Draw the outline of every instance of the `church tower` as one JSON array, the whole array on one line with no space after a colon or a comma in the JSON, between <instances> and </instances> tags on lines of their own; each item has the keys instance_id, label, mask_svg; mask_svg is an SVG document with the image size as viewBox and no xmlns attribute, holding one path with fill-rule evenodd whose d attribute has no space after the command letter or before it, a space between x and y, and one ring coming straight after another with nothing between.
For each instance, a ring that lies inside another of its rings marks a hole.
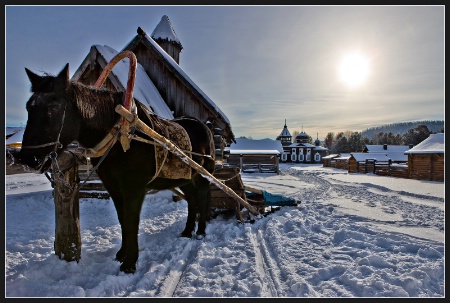
<instances>
[{"instance_id":1,"label":"church tower","mask_svg":"<svg viewBox=\"0 0 450 303\"><path fill-rule=\"evenodd\" d=\"M285 119L285 124L282 131L278 137L275 139L281 141L282 146L284 146L292 144L292 136L289 131L286 124L286 120Z\"/></svg>"},{"instance_id":2,"label":"church tower","mask_svg":"<svg viewBox=\"0 0 450 303\"><path fill-rule=\"evenodd\" d=\"M318 137L318 132L317 134L317 139L315 141L315 146L320 146L320 141Z\"/></svg>"},{"instance_id":3,"label":"church tower","mask_svg":"<svg viewBox=\"0 0 450 303\"><path fill-rule=\"evenodd\" d=\"M151 35L154 41L158 43L166 52L168 54L174 59L177 64L179 64L179 59L181 51L183 48L180 41L177 36L175 32L167 15L164 15L159 23L156 27Z\"/></svg>"}]
</instances>

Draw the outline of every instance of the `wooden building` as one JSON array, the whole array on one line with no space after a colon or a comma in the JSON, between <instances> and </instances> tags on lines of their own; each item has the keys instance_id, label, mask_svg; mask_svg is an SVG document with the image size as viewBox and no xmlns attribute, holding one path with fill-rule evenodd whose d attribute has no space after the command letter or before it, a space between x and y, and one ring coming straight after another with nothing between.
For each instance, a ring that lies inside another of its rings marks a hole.
<instances>
[{"instance_id":1,"label":"wooden building","mask_svg":"<svg viewBox=\"0 0 450 303\"><path fill-rule=\"evenodd\" d=\"M333 159L339 156L339 154L331 154L324 157L322 157L323 167L334 167L335 165L335 161Z\"/></svg>"},{"instance_id":2,"label":"wooden building","mask_svg":"<svg viewBox=\"0 0 450 303\"><path fill-rule=\"evenodd\" d=\"M378 153L385 154L391 159L392 163L405 164L406 164L408 159L404 152L412 147L413 146L403 145L392 145L385 144L381 145L365 145L365 147L363 151L363 153L369 153L373 154Z\"/></svg>"},{"instance_id":3,"label":"wooden building","mask_svg":"<svg viewBox=\"0 0 450 303\"><path fill-rule=\"evenodd\" d=\"M292 137L287 127L285 119L285 124L280 135L275 139L280 141L283 148L283 152L281 155L281 162L306 163L322 163L322 159L327 155L328 149L324 147L320 146L320 141L317 133L317 138L313 144L308 143L310 137L303 131L297 135L294 142L292 142Z\"/></svg>"},{"instance_id":4,"label":"wooden building","mask_svg":"<svg viewBox=\"0 0 450 303\"><path fill-rule=\"evenodd\" d=\"M363 153L350 153L350 156L348 160L348 173L377 173L377 166L385 168L386 166L389 167L391 160L386 154L380 153L367 153L361 152Z\"/></svg>"},{"instance_id":5,"label":"wooden building","mask_svg":"<svg viewBox=\"0 0 450 303\"><path fill-rule=\"evenodd\" d=\"M226 148L226 152L230 152L226 163L232 166L238 166L242 172L274 172L279 174L279 157L284 152L280 141L271 139L253 140L245 138L237 138L235 143Z\"/></svg>"},{"instance_id":6,"label":"wooden building","mask_svg":"<svg viewBox=\"0 0 450 303\"><path fill-rule=\"evenodd\" d=\"M426 139L414 147L404 152L408 157L408 170L409 178L421 180L444 181L445 167L444 168L445 148L445 137L444 133L439 133L435 134L432 134Z\"/></svg>"},{"instance_id":7,"label":"wooden building","mask_svg":"<svg viewBox=\"0 0 450 303\"><path fill-rule=\"evenodd\" d=\"M335 163L334 167L336 168L348 170L348 163L350 156L350 154L343 154L345 153L341 154L337 157L333 158L334 163Z\"/></svg>"},{"instance_id":8,"label":"wooden building","mask_svg":"<svg viewBox=\"0 0 450 303\"><path fill-rule=\"evenodd\" d=\"M162 106L152 104L163 100L173 117L190 116L195 117L204 122L210 122L212 126L223 139L225 145L230 144L235 140L229 120L219 108L189 77L179 64L182 47L180 42L173 29L167 16L164 15L150 37L145 31L139 27L136 34L122 50L132 51L136 56L138 63L138 71L142 71L150 81L144 80L153 87L151 96L144 96L150 106L155 106L161 110ZM72 79L88 85L93 85L110 59L108 54L119 52L108 46L93 45L89 53L75 73ZM113 90L125 90L127 80L123 78L123 73L117 72L115 67L103 86ZM137 78L136 85L141 81ZM140 90L135 89L135 95ZM121 60L125 63L128 59Z\"/></svg>"}]
</instances>

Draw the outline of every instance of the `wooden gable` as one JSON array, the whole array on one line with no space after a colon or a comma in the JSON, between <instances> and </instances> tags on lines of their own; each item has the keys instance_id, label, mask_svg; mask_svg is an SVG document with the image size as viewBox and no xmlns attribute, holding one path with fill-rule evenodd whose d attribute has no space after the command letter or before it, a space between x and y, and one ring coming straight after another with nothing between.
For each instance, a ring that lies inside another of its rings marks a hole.
<instances>
[{"instance_id":1,"label":"wooden gable","mask_svg":"<svg viewBox=\"0 0 450 303\"><path fill-rule=\"evenodd\" d=\"M204 122L209 121L212 123L214 128L219 128L223 130L223 136L229 145L235 141L234 135L227 117L221 111L191 79L184 72L178 65L173 58L168 55L155 41L144 33L135 36L132 40L124 49L131 51L136 55L138 61L144 68L146 72L173 113L175 117L186 116L193 116Z\"/></svg>"}]
</instances>

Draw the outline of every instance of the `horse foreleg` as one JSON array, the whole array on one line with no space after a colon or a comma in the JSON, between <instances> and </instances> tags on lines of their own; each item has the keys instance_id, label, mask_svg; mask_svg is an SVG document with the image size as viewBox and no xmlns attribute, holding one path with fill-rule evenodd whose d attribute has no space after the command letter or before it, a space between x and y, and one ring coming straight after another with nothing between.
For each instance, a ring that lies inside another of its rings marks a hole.
<instances>
[{"instance_id":1,"label":"horse foreleg","mask_svg":"<svg viewBox=\"0 0 450 303\"><path fill-rule=\"evenodd\" d=\"M128 191L128 195L124 199L125 202L124 207L124 216L122 226L122 233L123 237L121 250L119 250L118 255L123 256L120 270L126 273L134 273L136 270L136 263L138 259L138 255L139 251L138 246L138 235L140 219L140 214L144 197L145 197L145 190L133 189Z\"/></svg>"},{"instance_id":2,"label":"horse foreleg","mask_svg":"<svg viewBox=\"0 0 450 303\"><path fill-rule=\"evenodd\" d=\"M120 262L123 262L125 256L127 244L126 245L127 238L123 228L124 220L124 212L125 214L124 205L124 201L120 189L121 189L120 182L113 178L109 178L110 174L106 174L102 172L99 172L99 175L102 179L102 181L112 200L114 204L119 222L121 227L121 231L122 243L121 247L117 253L115 259Z\"/></svg>"},{"instance_id":3,"label":"horse foreleg","mask_svg":"<svg viewBox=\"0 0 450 303\"><path fill-rule=\"evenodd\" d=\"M181 186L180 188L183 192L185 196L185 198L188 204L188 214L185 228L181 234L179 235L181 236L190 238L195 229L195 225L197 212L197 206L195 194L195 189L192 183L187 185Z\"/></svg>"}]
</instances>

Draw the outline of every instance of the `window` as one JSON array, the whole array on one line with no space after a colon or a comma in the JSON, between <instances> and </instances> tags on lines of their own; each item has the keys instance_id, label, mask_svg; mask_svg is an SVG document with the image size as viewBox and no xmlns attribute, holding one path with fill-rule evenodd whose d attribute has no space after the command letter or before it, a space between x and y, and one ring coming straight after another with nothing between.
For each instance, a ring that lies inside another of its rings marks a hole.
<instances>
[{"instance_id":1,"label":"window","mask_svg":"<svg viewBox=\"0 0 450 303\"><path fill-rule=\"evenodd\" d=\"M317 152L314 157L314 159L316 162L320 162L321 158L320 154Z\"/></svg>"},{"instance_id":2,"label":"window","mask_svg":"<svg viewBox=\"0 0 450 303\"><path fill-rule=\"evenodd\" d=\"M281 159L283 162L287 161L287 154L286 153L282 153L281 155Z\"/></svg>"},{"instance_id":3,"label":"window","mask_svg":"<svg viewBox=\"0 0 450 303\"><path fill-rule=\"evenodd\" d=\"M296 155L295 154L291 154L291 161L296 161Z\"/></svg>"}]
</instances>

